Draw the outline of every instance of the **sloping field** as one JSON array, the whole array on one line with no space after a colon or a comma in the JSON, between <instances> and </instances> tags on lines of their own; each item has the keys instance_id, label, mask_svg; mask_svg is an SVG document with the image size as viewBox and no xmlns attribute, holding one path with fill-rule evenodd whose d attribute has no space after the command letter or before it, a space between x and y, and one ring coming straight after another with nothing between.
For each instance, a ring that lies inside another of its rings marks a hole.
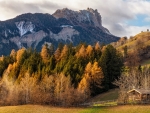
<instances>
[{"instance_id":1,"label":"sloping field","mask_svg":"<svg viewBox=\"0 0 150 113\"><path fill-rule=\"evenodd\" d=\"M145 106L139 105L131 105L123 106L107 107L101 107L85 108L62 108L46 106L36 105L25 105L21 106L10 106L0 107L0 113L150 113L150 105Z\"/></svg>"},{"instance_id":2,"label":"sloping field","mask_svg":"<svg viewBox=\"0 0 150 113\"><path fill-rule=\"evenodd\" d=\"M132 40L128 39L127 43L124 44L116 48L121 51L122 51L125 46L129 47L128 48L128 52L132 52L134 48L135 50L136 47L135 46L137 42L137 40L140 40L143 47L146 47L150 45L150 32L142 32L134 36Z\"/></svg>"},{"instance_id":3,"label":"sloping field","mask_svg":"<svg viewBox=\"0 0 150 113\"><path fill-rule=\"evenodd\" d=\"M89 100L88 102L94 102L101 101L114 100L118 99L118 93L119 89L112 89L104 93L98 95Z\"/></svg>"}]
</instances>

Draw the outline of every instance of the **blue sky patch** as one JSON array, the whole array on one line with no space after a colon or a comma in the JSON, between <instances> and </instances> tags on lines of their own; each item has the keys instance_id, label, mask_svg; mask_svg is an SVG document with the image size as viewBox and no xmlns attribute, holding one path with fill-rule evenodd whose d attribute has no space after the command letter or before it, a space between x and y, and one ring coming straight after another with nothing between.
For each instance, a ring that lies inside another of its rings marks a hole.
<instances>
[{"instance_id":1,"label":"blue sky patch","mask_svg":"<svg viewBox=\"0 0 150 113\"><path fill-rule=\"evenodd\" d=\"M147 21L145 19L149 17L147 15L136 15L136 18L128 21L127 22L127 24L132 26L146 26L150 24L150 21ZM150 17L149 18L150 18Z\"/></svg>"}]
</instances>

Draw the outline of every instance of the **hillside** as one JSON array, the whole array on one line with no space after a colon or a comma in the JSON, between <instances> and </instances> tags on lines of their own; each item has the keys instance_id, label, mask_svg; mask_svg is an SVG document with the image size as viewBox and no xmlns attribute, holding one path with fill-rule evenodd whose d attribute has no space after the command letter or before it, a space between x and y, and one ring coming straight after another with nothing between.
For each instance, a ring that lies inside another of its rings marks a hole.
<instances>
[{"instance_id":1,"label":"hillside","mask_svg":"<svg viewBox=\"0 0 150 113\"><path fill-rule=\"evenodd\" d=\"M129 54L135 53L138 54L138 55L140 59L140 63L143 64L148 64L146 63L150 58L150 51L149 53L150 49L150 32L148 31L144 32L142 32L132 37L131 36L128 40L126 37L121 38L119 41L112 43L113 46L117 48L116 49L123 53L124 54L126 53L124 53L125 51Z\"/></svg>"},{"instance_id":2,"label":"hillside","mask_svg":"<svg viewBox=\"0 0 150 113\"><path fill-rule=\"evenodd\" d=\"M112 89L108 91L100 94L94 97L89 100L88 101L88 102L92 102L103 101L113 100L117 100L119 95L119 89Z\"/></svg>"},{"instance_id":3,"label":"hillside","mask_svg":"<svg viewBox=\"0 0 150 113\"><path fill-rule=\"evenodd\" d=\"M141 44L137 46L140 46L142 44L143 46L141 47L145 47L150 45L150 32L142 32L134 36L129 38L130 39L125 39L124 37L122 38L118 41L115 43L119 43L117 44L114 43L118 50L124 49L123 48L124 46L128 46L129 51L132 51L137 44L138 43L139 44Z\"/></svg>"}]
</instances>

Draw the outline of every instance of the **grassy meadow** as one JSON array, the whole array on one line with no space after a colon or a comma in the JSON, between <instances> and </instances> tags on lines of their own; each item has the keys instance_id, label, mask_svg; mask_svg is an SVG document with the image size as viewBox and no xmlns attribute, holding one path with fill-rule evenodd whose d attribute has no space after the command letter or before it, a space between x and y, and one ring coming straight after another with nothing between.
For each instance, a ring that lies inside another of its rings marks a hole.
<instances>
[{"instance_id":1,"label":"grassy meadow","mask_svg":"<svg viewBox=\"0 0 150 113\"><path fill-rule=\"evenodd\" d=\"M53 107L49 106L35 105L24 105L20 106L8 106L0 107L0 113L150 113L150 105L144 105L146 106L138 105L129 105L123 106L107 107L101 107L85 108L67 108Z\"/></svg>"}]
</instances>

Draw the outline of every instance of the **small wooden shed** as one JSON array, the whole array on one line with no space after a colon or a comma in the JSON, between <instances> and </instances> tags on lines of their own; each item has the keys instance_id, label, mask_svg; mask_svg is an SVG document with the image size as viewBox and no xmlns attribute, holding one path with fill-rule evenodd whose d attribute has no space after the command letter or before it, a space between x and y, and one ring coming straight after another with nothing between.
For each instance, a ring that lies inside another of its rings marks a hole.
<instances>
[{"instance_id":1,"label":"small wooden shed","mask_svg":"<svg viewBox=\"0 0 150 113\"><path fill-rule=\"evenodd\" d=\"M126 93L128 93L128 97L129 101L140 102L150 102L150 90L146 89L134 89L130 90Z\"/></svg>"}]
</instances>

